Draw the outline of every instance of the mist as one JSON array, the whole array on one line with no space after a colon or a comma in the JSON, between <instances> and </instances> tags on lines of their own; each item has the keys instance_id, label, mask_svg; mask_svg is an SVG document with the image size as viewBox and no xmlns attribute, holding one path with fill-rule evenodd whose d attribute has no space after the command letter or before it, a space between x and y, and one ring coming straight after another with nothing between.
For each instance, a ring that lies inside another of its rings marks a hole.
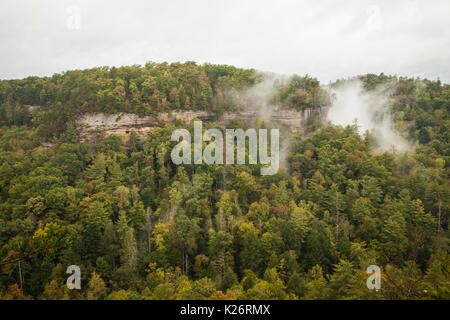
<instances>
[{"instance_id":1,"label":"mist","mask_svg":"<svg viewBox=\"0 0 450 320\"><path fill-rule=\"evenodd\" d=\"M277 86L276 82L282 83L281 82L289 80L287 76L270 73L261 73L262 80L249 88L240 92L239 95L239 105L244 106L243 111L248 111L255 112L258 118L266 120L269 119L273 112L278 111L278 106L274 105L272 102L273 95L277 92Z\"/></svg>"},{"instance_id":2,"label":"mist","mask_svg":"<svg viewBox=\"0 0 450 320\"><path fill-rule=\"evenodd\" d=\"M389 86L382 86L370 91L365 90L361 81L354 79L339 84L335 87L328 89L332 97L332 105L328 112L327 118L332 124L345 126L352 125L356 122L360 134L364 134L367 131L371 132L375 140L376 144L375 151L386 151L394 148L399 151L413 151L414 147L413 143L407 141L393 126L392 116L389 107L391 101Z\"/></svg>"},{"instance_id":3,"label":"mist","mask_svg":"<svg viewBox=\"0 0 450 320\"><path fill-rule=\"evenodd\" d=\"M273 103L273 97L279 88L280 83L291 81L289 76L266 72L260 72L258 76L260 77L259 82L245 89L236 92L230 91L224 93L229 100L234 100L239 107L239 112L244 113L250 113L246 116L251 118L246 123L251 127L260 128L263 123L264 127L280 129L280 137L279 164L280 168L289 169L289 164L287 158L290 146L290 138L292 134L287 125L278 122L274 122L271 117L281 112L282 107ZM222 122L221 116L218 122Z\"/></svg>"}]
</instances>

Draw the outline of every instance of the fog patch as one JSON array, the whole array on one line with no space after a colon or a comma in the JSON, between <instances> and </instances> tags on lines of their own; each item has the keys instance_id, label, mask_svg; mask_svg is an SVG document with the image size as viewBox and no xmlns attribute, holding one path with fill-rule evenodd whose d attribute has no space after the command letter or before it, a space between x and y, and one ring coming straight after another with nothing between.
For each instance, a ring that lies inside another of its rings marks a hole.
<instances>
[{"instance_id":1,"label":"fog patch","mask_svg":"<svg viewBox=\"0 0 450 320\"><path fill-rule=\"evenodd\" d=\"M413 143L409 142L394 128L391 111L389 106L392 100L391 95L391 90L389 85L381 86L373 90L368 91L363 86L360 80L354 79L336 85L329 88L330 93L332 96L332 105L328 112L327 118L332 124L345 126L352 125L356 122L360 134L364 134L367 131L371 132L376 141L375 151L385 151L395 149L399 151L414 151L414 147Z\"/></svg>"}]
</instances>

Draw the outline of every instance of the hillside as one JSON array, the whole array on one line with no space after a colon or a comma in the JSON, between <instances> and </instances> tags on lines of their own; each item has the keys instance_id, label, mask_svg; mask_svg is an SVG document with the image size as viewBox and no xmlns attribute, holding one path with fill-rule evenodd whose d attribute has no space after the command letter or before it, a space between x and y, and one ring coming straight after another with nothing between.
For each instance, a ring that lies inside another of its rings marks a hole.
<instances>
[{"instance_id":1,"label":"hillside","mask_svg":"<svg viewBox=\"0 0 450 320\"><path fill-rule=\"evenodd\" d=\"M190 62L68 71L51 77L0 81L0 299L406 299L450 299L449 255L450 86L437 81L368 74L323 86L311 76L282 76L228 66ZM191 130L193 119L201 119L207 128L280 128L283 160L277 175L260 176L260 165L174 165L169 155L174 144L169 138L176 127ZM401 152L393 148L379 152L373 132L359 132L357 124L344 127L331 124L326 114L333 106L332 88L357 79L368 93L386 88L393 128L415 147L413 151ZM82 290L67 290L65 269L70 265L79 265L82 272ZM377 264L382 270L382 290L367 290L366 267Z\"/></svg>"}]
</instances>

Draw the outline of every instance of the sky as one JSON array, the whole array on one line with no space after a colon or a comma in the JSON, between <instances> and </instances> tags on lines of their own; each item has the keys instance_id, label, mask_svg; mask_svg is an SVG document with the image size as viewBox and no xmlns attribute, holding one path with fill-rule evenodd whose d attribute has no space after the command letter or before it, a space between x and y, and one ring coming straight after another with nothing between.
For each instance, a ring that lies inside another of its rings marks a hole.
<instances>
[{"instance_id":1,"label":"sky","mask_svg":"<svg viewBox=\"0 0 450 320\"><path fill-rule=\"evenodd\" d=\"M67 70L106 66L144 64L149 61L160 62L192 61L231 65L290 75L295 73L301 75L309 74L324 83L365 73L377 73L434 79L450 83L450 0L417 0L376 1L356 0L273 1L259 0L129 0L125 1L61 0L0 0L0 79L24 78L28 76L47 76Z\"/></svg>"}]
</instances>

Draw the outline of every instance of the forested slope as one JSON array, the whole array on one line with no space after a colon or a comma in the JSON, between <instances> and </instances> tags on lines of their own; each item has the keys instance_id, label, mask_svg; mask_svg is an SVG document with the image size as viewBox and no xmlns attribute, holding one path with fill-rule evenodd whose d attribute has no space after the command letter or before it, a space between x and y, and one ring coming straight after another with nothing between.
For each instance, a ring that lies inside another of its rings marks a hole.
<instances>
[{"instance_id":1,"label":"forested slope","mask_svg":"<svg viewBox=\"0 0 450 320\"><path fill-rule=\"evenodd\" d=\"M360 134L356 126L334 126L312 118L299 133L282 137L289 144L284 167L274 176L260 176L259 165L174 165L170 158L172 130L181 126L193 130L190 122L167 123L140 139L133 132L127 140L115 135L79 142L74 125L75 117L87 112L130 112L149 115L172 110L209 110L220 116L224 111L249 109L247 94L251 88L266 80L267 76L254 70L189 62L182 64L165 64L70 71L46 78L0 81L0 297L4 299L390 299L450 299L450 287L448 247L450 193L448 185L449 164L450 87L440 82L380 75L359 76L367 91L382 85L393 87L391 109L395 125L416 145L414 152L374 152L374 140L370 133ZM294 76L273 81L273 92L269 102L275 106L300 110L329 106L331 99L315 78ZM70 265L80 265L82 273L82 290L67 290L65 269ZM382 290L368 290L366 268L374 263L382 268ZM245 128L245 124L237 120L229 126ZM256 121L254 126L269 127L273 124ZM43 141L52 141L53 147L42 146Z\"/></svg>"}]
</instances>

